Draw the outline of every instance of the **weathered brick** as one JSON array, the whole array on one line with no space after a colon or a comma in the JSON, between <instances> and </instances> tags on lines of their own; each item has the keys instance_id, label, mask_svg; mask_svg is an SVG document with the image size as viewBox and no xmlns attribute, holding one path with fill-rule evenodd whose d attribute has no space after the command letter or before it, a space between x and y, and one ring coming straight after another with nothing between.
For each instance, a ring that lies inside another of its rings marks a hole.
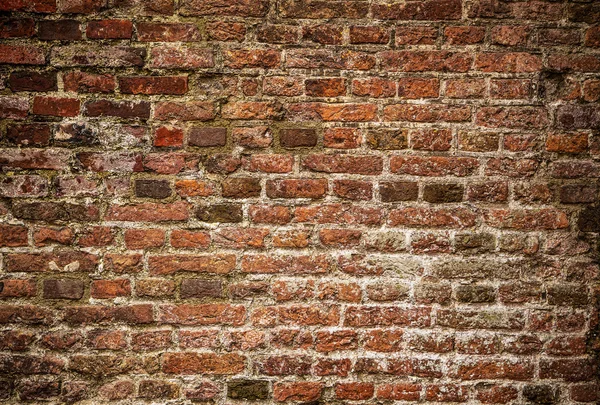
<instances>
[{"instance_id":1,"label":"weathered brick","mask_svg":"<svg viewBox=\"0 0 600 405\"><path fill-rule=\"evenodd\" d=\"M35 33L35 20L32 18L17 18L3 17L0 21L0 38L9 38L28 37L32 37Z\"/></svg>"},{"instance_id":2,"label":"weathered brick","mask_svg":"<svg viewBox=\"0 0 600 405\"><path fill-rule=\"evenodd\" d=\"M136 94L144 94L148 95L159 94L180 95L186 93L188 88L187 83L187 77L180 76L166 77L155 77L157 76L145 77L139 76L137 77L120 77L118 78L120 90L123 93Z\"/></svg>"},{"instance_id":3,"label":"weathered brick","mask_svg":"<svg viewBox=\"0 0 600 405\"><path fill-rule=\"evenodd\" d=\"M16 45L0 44L0 63L6 64L27 65L42 65L46 64L46 54L41 48L25 45Z\"/></svg>"},{"instance_id":4,"label":"weathered brick","mask_svg":"<svg viewBox=\"0 0 600 405\"><path fill-rule=\"evenodd\" d=\"M74 20L46 20L40 22L38 26L38 38L42 40L80 40L82 37L80 26L78 21Z\"/></svg>"},{"instance_id":5,"label":"weathered brick","mask_svg":"<svg viewBox=\"0 0 600 405\"><path fill-rule=\"evenodd\" d=\"M150 65L155 68L173 68L190 70L206 68L211 68L215 64L213 51L205 48L178 46L156 46L151 49L150 54L151 58Z\"/></svg>"},{"instance_id":6,"label":"weathered brick","mask_svg":"<svg viewBox=\"0 0 600 405\"><path fill-rule=\"evenodd\" d=\"M33 71L17 71L10 74L8 82L8 85L13 92L24 91L34 91L38 92L55 91L57 90L57 77L56 72L45 72L41 73Z\"/></svg>"},{"instance_id":7,"label":"weathered brick","mask_svg":"<svg viewBox=\"0 0 600 405\"><path fill-rule=\"evenodd\" d=\"M91 21L87 24L86 31L86 35L88 39L129 39L132 37L133 27L132 21L115 19L113 20L108 19L106 20L101 20Z\"/></svg>"},{"instance_id":8,"label":"weathered brick","mask_svg":"<svg viewBox=\"0 0 600 405\"><path fill-rule=\"evenodd\" d=\"M130 101L95 100L97 101L89 101L84 104L85 115L92 117L98 117L109 116L125 118L133 118L148 119L150 116L150 103L143 101L138 102Z\"/></svg>"},{"instance_id":9,"label":"weathered brick","mask_svg":"<svg viewBox=\"0 0 600 405\"><path fill-rule=\"evenodd\" d=\"M285 179L281 180L269 180L266 184L266 194L271 198L322 198L325 194L327 190L327 180L323 179Z\"/></svg>"}]
</instances>

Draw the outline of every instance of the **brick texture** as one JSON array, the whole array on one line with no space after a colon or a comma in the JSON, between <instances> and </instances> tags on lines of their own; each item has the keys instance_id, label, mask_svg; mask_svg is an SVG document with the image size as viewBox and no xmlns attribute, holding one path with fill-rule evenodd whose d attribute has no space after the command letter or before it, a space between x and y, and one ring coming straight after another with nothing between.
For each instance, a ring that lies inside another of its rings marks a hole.
<instances>
[{"instance_id":1,"label":"brick texture","mask_svg":"<svg viewBox=\"0 0 600 405\"><path fill-rule=\"evenodd\" d=\"M0 0L0 403L95 404L390 404L424 403L590 405L600 402L599 250L600 238L600 3L588 0Z\"/></svg>"}]
</instances>

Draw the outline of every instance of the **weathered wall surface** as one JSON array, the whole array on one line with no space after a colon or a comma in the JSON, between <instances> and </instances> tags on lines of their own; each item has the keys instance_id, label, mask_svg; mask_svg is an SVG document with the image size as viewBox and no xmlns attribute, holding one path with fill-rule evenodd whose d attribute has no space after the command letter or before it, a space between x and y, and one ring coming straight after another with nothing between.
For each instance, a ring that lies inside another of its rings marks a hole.
<instances>
[{"instance_id":1,"label":"weathered wall surface","mask_svg":"<svg viewBox=\"0 0 600 405\"><path fill-rule=\"evenodd\" d=\"M600 159L600 3L595 1L426 0L0 0L0 399L7 403L216 403L376 403L569 404L598 402L596 300Z\"/></svg>"}]
</instances>

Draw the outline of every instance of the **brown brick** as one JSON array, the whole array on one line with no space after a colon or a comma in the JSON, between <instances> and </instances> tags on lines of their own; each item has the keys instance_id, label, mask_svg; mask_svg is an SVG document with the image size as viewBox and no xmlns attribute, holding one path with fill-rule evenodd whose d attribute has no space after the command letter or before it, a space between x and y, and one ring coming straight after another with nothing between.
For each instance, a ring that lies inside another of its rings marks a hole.
<instances>
[{"instance_id":1,"label":"brown brick","mask_svg":"<svg viewBox=\"0 0 600 405\"><path fill-rule=\"evenodd\" d=\"M62 299L77 300L82 298L84 293L84 283L82 280L68 279L49 279L44 281L43 288L43 297L49 299Z\"/></svg>"}]
</instances>

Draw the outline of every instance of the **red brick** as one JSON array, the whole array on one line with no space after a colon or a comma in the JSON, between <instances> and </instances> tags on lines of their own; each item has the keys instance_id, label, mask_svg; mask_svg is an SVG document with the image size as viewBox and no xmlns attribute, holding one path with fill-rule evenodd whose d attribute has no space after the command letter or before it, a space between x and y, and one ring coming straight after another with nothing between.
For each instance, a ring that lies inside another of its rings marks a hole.
<instances>
[{"instance_id":1,"label":"red brick","mask_svg":"<svg viewBox=\"0 0 600 405\"><path fill-rule=\"evenodd\" d=\"M82 39L82 35L79 22L75 20L44 20L39 22L38 27L38 38L42 40L78 40Z\"/></svg>"},{"instance_id":2,"label":"red brick","mask_svg":"<svg viewBox=\"0 0 600 405\"><path fill-rule=\"evenodd\" d=\"M473 158L467 158L459 157L455 158L449 157L441 157L393 156L390 160L390 168L393 173L399 173L423 176L445 176L449 175L460 176L467 176L473 173L475 169L479 166L478 160Z\"/></svg>"},{"instance_id":3,"label":"red brick","mask_svg":"<svg viewBox=\"0 0 600 405\"><path fill-rule=\"evenodd\" d=\"M330 173L348 173L370 175L380 174L383 169L383 163L381 158L377 156L334 155L328 155L323 154L319 155L309 155L303 159L302 164L303 167L312 171Z\"/></svg>"},{"instance_id":4,"label":"red brick","mask_svg":"<svg viewBox=\"0 0 600 405\"><path fill-rule=\"evenodd\" d=\"M340 149L351 149L358 148L361 142L361 135L359 130L355 128L347 128L340 127L336 128L327 128L324 132L324 136L323 143L325 147Z\"/></svg>"},{"instance_id":5,"label":"red brick","mask_svg":"<svg viewBox=\"0 0 600 405\"><path fill-rule=\"evenodd\" d=\"M243 324L246 313L245 307L240 305L218 304L184 304L178 305L164 304L159 307L158 316L158 321L163 324L188 325L218 325L216 324L239 326Z\"/></svg>"},{"instance_id":6,"label":"red brick","mask_svg":"<svg viewBox=\"0 0 600 405\"><path fill-rule=\"evenodd\" d=\"M395 384L385 384L378 387L377 392L377 398L382 399L393 400L416 401L420 399L421 392L422 388L420 384L402 383L397 383Z\"/></svg>"},{"instance_id":7,"label":"red brick","mask_svg":"<svg viewBox=\"0 0 600 405\"><path fill-rule=\"evenodd\" d=\"M539 36L538 40L540 44L549 46L572 45L578 45L580 42L580 37L579 33L575 30L569 29L556 29L550 28L548 29L543 29L539 31Z\"/></svg>"},{"instance_id":8,"label":"red brick","mask_svg":"<svg viewBox=\"0 0 600 405\"><path fill-rule=\"evenodd\" d=\"M600 47L600 29L598 26L594 26L587 29L585 37L585 45L589 47Z\"/></svg>"},{"instance_id":9,"label":"red brick","mask_svg":"<svg viewBox=\"0 0 600 405\"><path fill-rule=\"evenodd\" d=\"M19 97L0 97L0 117L18 120L26 118L28 114L29 108L29 103L28 99Z\"/></svg>"},{"instance_id":10,"label":"red brick","mask_svg":"<svg viewBox=\"0 0 600 405\"><path fill-rule=\"evenodd\" d=\"M323 255L318 255L313 257L309 256L276 256L254 255L247 255L242 260L241 265L242 271L246 273L267 274L279 273L288 274L315 274L326 273L330 270L331 265L327 257Z\"/></svg>"},{"instance_id":11,"label":"red brick","mask_svg":"<svg viewBox=\"0 0 600 405\"><path fill-rule=\"evenodd\" d=\"M464 386L452 385L428 385L426 388L425 399L429 401L440 402L466 402L468 398L468 387Z\"/></svg>"},{"instance_id":12,"label":"red brick","mask_svg":"<svg viewBox=\"0 0 600 405\"><path fill-rule=\"evenodd\" d=\"M211 184L200 180L184 180L186 179L176 181L175 186L177 192L180 196L184 197L203 196L205 197L214 194L214 189Z\"/></svg>"},{"instance_id":13,"label":"red brick","mask_svg":"<svg viewBox=\"0 0 600 405\"><path fill-rule=\"evenodd\" d=\"M13 92L24 91L35 91L40 92L53 91L57 91L57 81L55 72L48 72L40 73L33 71L20 71L18 72L12 72L9 77L8 85Z\"/></svg>"},{"instance_id":14,"label":"red brick","mask_svg":"<svg viewBox=\"0 0 600 405\"><path fill-rule=\"evenodd\" d=\"M245 169L249 171L256 172L256 171L268 173L288 173L292 171L294 162L294 157L290 155L260 154L254 154L250 157L245 159L242 164Z\"/></svg>"},{"instance_id":15,"label":"red brick","mask_svg":"<svg viewBox=\"0 0 600 405\"><path fill-rule=\"evenodd\" d=\"M105 0L66 0L59 3L59 11L62 13L90 14L100 11L101 9L105 7Z\"/></svg>"},{"instance_id":16,"label":"red brick","mask_svg":"<svg viewBox=\"0 0 600 405\"><path fill-rule=\"evenodd\" d=\"M374 329L364 333L364 349L377 352L396 352L401 350L402 346L402 341L403 331L398 329Z\"/></svg>"},{"instance_id":17,"label":"red brick","mask_svg":"<svg viewBox=\"0 0 600 405\"><path fill-rule=\"evenodd\" d=\"M357 400L365 400L369 399L373 396L374 392L374 385L371 383L367 383L356 382L352 383L337 383L335 387L335 392L336 398L340 399Z\"/></svg>"},{"instance_id":18,"label":"red brick","mask_svg":"<svg viewBox=\"0 0 600 405\"><path fill-rule=\"evenodd\" d=\"M33 99L33 105L32 110L33 114L66 117L73 117L78 115L80 110L80 102L78 99L70 98L44 97L38 96Z\"/></svg>"},{"instance_id":19,"label":"red brick","mask_svg":"<svg viewBox=\"0 0 600 405\"><path fill-rule=\"evenodd\" d=\"M461 106L451 107L439 104L420 105L414 104L397 104L393 105L389 105L384 108L384 121L391 121L427 122L462 122L470 120L471 116L471 109L467 106Z\"/></svg>"},{"instance_id":20,"label":"red brick","mask_svg":"<svg viewBox=\"0 0 600 405\"><path fill-rule=\"evenodd\" d=\"M27 246L28 242L28 233L27 228L23 226L13 225L0 225L0 246L4 247L8 247Z\"/></svg>"},{"instance_id":21,"label":"red brick","mask_svg":"<svg viewBox=\"0 0 600 405\"><path fill-rule=\"evenodd\" d=\"M446 81L445 96L453 98L480 98L484 97L486 90L486 84L484 79L452 79Z\"/></svg>"},{"instance_id":22,"label":"red brick","mask_svg":"<svg viewBox=\"0 0 600 405\"><path fill-rule=\"evenodd\" d=\"M558 54L548 56L548 65L551 69L564 72L566 71L577 72L596 72L600 71L600 58L592 55L571 55L567 56Z\"/></svg>"},{"instance_id":23,"label":"red brick","mask_svg":"<svg viewBox=\"0 0 600 405\"><path fill-rule=\"evenodd\" d=\"M188 89L187 82L187 77L180 76L166 77L145 77L139 76L137 77L120 77L118 78L120 90L122 93L129 94L144 94L148 95L161 94L180 95L186 93Z\"/></svg>"},{"instance_id":24,"label":"red brick","mask_svg":"<svg viewBox=\"0 0 600 405\"><path fill-rule=\"evenodd\" d=\"M233 69L254 68L274 68L278 67L281 61L281 55L279 51L266 49L253 49L243 50L226 50L223 55L225 66Z\"/></svg>"},{"instance_id":25,"label":"red brick","mask_svg":"<svg viewBox=\"0 0 600 405\"><path fill-rule=\"evenodd\" d=\"M443 51L388 51L380 53L381 64L383 68L390 71L413 72L435 71L446 72L468 72L472 63L472 57L466 53Z\"/></svg>"},{"instance_id":26,"label":"red brick","mask_svg":"<svg viewBox=\"0 0 600 405\"><path fill-rule=\"evenodd\" d=\"M394 97L396 94L396 84L394 81L378 78L369 78L365 79L356 79L352 81L352 93L357 96L382 98L380 97Z\"/></svg>"},{"instance_id":27,"label":"red brick","mask_svg":"<svg viewBox=\"0 0 600 405\"><path fill-rule=\"evenodd\" d=\"M279 382L274 384L273 389L273 397L277 402L292 401L297 401L308 402L317 400L321 397L321 393L323 388L323 384L316 382Z\"/></svg>"},{"instance_id":28,"label":"red brick","mask_svg":"<svg viewBox=\"0 0 600 405\"><path fill-rule=\"evenodd\" d=\"M589 79L585 80L583 89L584 95L584 100L590 102L594 102L600 100L600 80Z\"/></svg>"},{"instance_id":29,"label":"red brick","mask_svg":"<svg viewBox=\"0 0 600 405\"><path fill-rule=\"evenodd\" d=\"M422 129L418 130L410 131L410 145L413 149L417 150L440 151L450 150L453 137L451 131L446 129Z\"/></svg>"},{"instance_id":30,"label":"red brick","mask_svg":"<svg viewBox=\"0 0 600 405\"><path fill-rule=\"evenodd\" d=\"M460 19L461 15L461 2L456 0L425 0L427 1L413 3L411 2L405 3L377 4L373 6L373 13L375 18L380 19L415 20L429 20L433 21L442 20L453 20Z\"/></svg>"},{"instance_id":31,"label":"red brick","mask_svg":"<svg viewBox=\"0 0 600 405\"><path fill-rule=\"evenodd\" d=\"M359 244L362 233L358 230L338 229L322 229L319 233L319 238L322 244L328 246L335 246L344 247L355 246Z\"/></svg>"},{"instance_id":32,"label":"red brick","mask_svg":"<svg viewBox=\"0 0 600 405\"><path fill-rule=\"evenodd\" d=\"M78 66L124 67L140 67L144 65L146 56L146 52L145 48L121 46L104 46L85 44L71 44L69 45L53 47L50 53L50 60L57 66L65 67Z\"/></svg>"},{"instance_id":33,"label":"red brick","mask_svg":"<svg viewBox=\"0 0 600 405\"><path fill-rule=\"evenodd\" d=\"M483 386L476 391L476 398L480 401L484 403L494 403L505 404L518 398L518 391L516 387L510 386L506 386L492 385L490 386Z\"/></svg>"},{"instance_id":34,"label":"red brick","mask_svg":"<svg viewBox=\"0 0 600 405\"><path fill-rule=\"evenodd\" d=\"M438 36L438 29L434 27L422 26L408 27L398 26L396 29L396 43L398 46L407 45L431 45L435 44Z\"/></svg>"},{"instance_id":35,"label":"red brick","mask_svg":"<svg viewBox=\"0 0 600 405\"><path fill-rule=\"evenodd\" d=\"M265 239L269 234L269 229L251 228L225 228L221 230L213 233L213 241L215 245L227 248L263 248L265 245Z\"/></svg>"},{"instance_id":36,"label":"red brick","mask_svg":"<svg viewBox=\"0 0 600 405\"><path fill-rule=\"evenodd\" d=\"M529 34L531 31L530 27L524 26L514 26L500 25L492 28L491 33L491 37L492 43L499 45L510 46L522 46L526 44Z\"/></svg>"},{"instance_id":37,"label":"red brick","mask_svg":"<svg viewBox=\"0 0 600 405\"><path fill-rule=\"evenodd\" d=\"M290 18L317 19L342 18L360 18L368 13L368 5L360 1L349 1L342 4L335 2L319 4L319 7L314 7L311 3L306 0L295 1L289 0L285 0L279 7L279 12L283 17Z\"/></svg>"},{"instance_id":38,"label":"red brick","mask_svg":"<svg viewBox=\"0 0 600 405\"><path fill-rule=\"evenodd\" d=\"M105 215L105 220L116 221L145 222L178 221L187 220L189 216L188 209L188 203L180 202L169 204L147 203L124 205L111 205Z\"/></svg>"},{"instance_id":39,"label":"red brick","mask_svg":"<svg viewBox=\"0 0 600 405\"><path fill-rule=\"evenodd\" d=\"M398 85L398 96L401 98L411 99L432 98L437 98L439 95L439 82L437 79L427 78L404 78L399 80Z\"/></svg>"},{"instance_id":40,"label":"red brick","mask_svg":"<svg viewBox=\"0 0 600 405\"><path fill-rule=\"evenodd\" d=\"M126 229L124 236L125 243L128 249L143 249L159 247L163 246L165 238L165 231L158 229Z\"/></svg>"},{"instance_id":41,"label":"red brick","mask_svg":"<svg viewBox=\"0 0 600 405\"><path fill-rule=\"evenodd\" d=\"M271 198L321 198L326 194L327 188L327 181L324 179L284 179L280 180L268 180L266 184L266 194Z\"/></svg>"},{"instance_id":42,"label":"red brick","mask_svg":"<svg viewBox=\"0 0 600 405\"><path fill-rule=\"evenodd\" d=\"M92 281L91 286L91 293L92 298L107 299L119 297L125 297L131 295L131 290L130 281L127 279L116 279L114 280L96 280Z\"/></svg>"},{"instance_id":43,"label":"red brick","mask_svg":"<svg viewBox=\"0 0 600 405\"><path fill-rule=\"evenodd\" d=\"M460 228L471 227L476 224L476 215L472 210L465 208L446 209L412 208L401 208L403 209L392 210L389 215L389 222L391 226L433 227L439 227Z\"/></svg>"},{"instance_id":44,"label":"red brick","mask_svg":"<svg viewBox=\"0 0 600 405\"><path fill-rule=\"evenodd\" d=\"M277 119L281 114L280 106L275 103L269 102L231 102L222 106L221 113L222 117L228 119L251 120L262 120Z\"/></svg>"},{"instance_id":45,"label":"red brick","mask_svg":"<svg viewBox=\"0 0 600 405\"><path fill-rule=\"evenodd\" d=\"M232 4L224 0L189 0L182 6L181 13L184 15L205 15L251 17L264 17L268 10L269 6L269 2L264 0L253 1L249 0L243 0L236 3Z\"/></svg>"},{"instance_id":46,"label":"red brick","mask_svg":"<svg viewBox=\"0 0 600 405\"><path fill-rule=\"evenodd\" d=\"M136 102L134 101L123 101L101 100L97 100L95 101L87 101L84 105L85 115L92 117L96 117L109 116L125 118L135 118L148 119L150 116L150 103L143 101Z\"/></svg>"},{"instance_id":47,"label":"red brick","mask_svg":"<svg viewBox=\"0 0 600 405\"><path fill-rule=\"evenodd\" d=\"M485 219L488 224L495 227L504 228L509 228L527 230L548 230L565 228L569 226L568 218L566 213L556 209L547 208L539 210L525 209L511 211L502 209L491 210L485 214Z\"/></svg>"},{"instance_id":48,"label":"red brick","mask_svg":"<svg viewBox=\"0 0 600 405\"><path fill-rule=\"evenodd\" d=\"M53 243L58 243L63 245L67 245L72 243L74 239L74 234L72 230L68 228L60 228L56 229L52 228L40 228L35 230L34 235L34 241L36 246L44 246Z\"/></svg>"},{"instance_id":49,"label":"red brick","mask_svg":"<svg viewBox=\"0 0 600 405\"><path fill-rule=\"evenodd\" d=\"M445 42L451 45L471 45L480 43L484 41L486 28L485 27L469 26L454 26L452 27L446 27L444 30Z\"/></svg>"},{"instance_id":50,"label":"red brick","mask_svg":"<svg viewBox=\"0 0 600 405\"><path fill-rule=\"evenodd\" d=\"M288 25L278 25L271 24L267 25L262 25L257 27L255 34L258 42L277 44L292 44L298 42L299 34L299 27Z\"/></svg>"},{"instance_id":51,"label":"red brick","mask_svg":"<svg viewBox=\"0 0 600 405\"><path fill-rule=\"evenodd\" d=\"M195 47L173 46L156 46L151 49L151 57L150 66L157 68L171 68L191 70L213 67L215 65L213 51L209 49Z\"/></svg>"},{"instance_id":52,"label":"red brick","mask_svg":"<svg viewBox=\"0 0 600 405\"><path fill-rule=\"evenodd\" d=\"M353 200L371 200L373 193L373 187L372 183L363 181L353 180L335 180L333 186L333 190L335 194L342 198Z\"/></svg>"},{"instance_id":53,"label":"red brick","mask_svg":"<svg viewBox=\"0 0 600 405\"><path fill-rule=\"evenodd\" d=\"M232 129L232 136L235 142L239 145L250 148L264 148L270 146L273 138L269 127L265 126L260 126L256 127L240 127Z\"/></svg>"},{"instance_id":54,"label":"red brick","mask_svg":"<svg viewBox=\"0 0 600 405\"><path fill-rule=\"evenodd\" d=\"M168 374L177 374L184 375L201 373L206 374L225 375L241 373L245 368L245 357L238 354L226 354L220 355L212 353L179 352L177 353L166 353L163 357L162 371Z\"/></svg>"},{"instance_id":55,"label":"red brick","mask_svg":"<svg viewBox=\"0 0 600 405\"><path fill-rule=\"evenodd\" d=\"M154 118L160 120L171 120L194 121L207 121L213 119L215 115L214 104L210 102L193 101L193 102L184 103L170 102L160 102L155 105L154 114Z\"/></svg>"},{"instance_id":56,"label":"red brick","mask_svg":"<svg viewBox=\"0 0 600 405\"><path fill-rule=\"evenodd\" d=\"M216 255L177 255L151 256L148 260L148 264L151 275L158 275L173 274L179 272L196 272L201 273L205 272L219 274L225 274L230 272L234 269L236 262L235 256L228 254L218 254Z\"/></svg>"},{"instance_id":57,"label":"red brick","mask_svg":"<svg viewBox=\"0 0 600 405\"><path fill-rule=\"evenodd\" d=\"M11 64L36 65L44 65L46 62L45 52L41 48L25 45L14 45L0 44L0 63Z\"/></svg>"},{"instance_id":58,"label":"red brick","mask_svg":"<svg viewBox=\"0 0 600 405\"><path fill-rule=\"evenodd\" d=\"M307 206L297 206L294 211L295 221L300 222L319 223L360 224L373 225L381 223L383 216L382 209L375 207L364 207L341 204L325 204L327 205Z\"/></svg>"},{"instance_id":59,"label":"red brick","mask_svg":"<svg viewBox=\"0 0 600 405\"><path fill-rule=\"evenodd\" d=\"M143 42L177 42L200 41L200 32L197 26L193 24L169 23L137 23L136 28L138 41Z\"/></svg>"},{"instance_id":60,"label":"red brick","mask_svg":"<svg viewBox=\"0 0 600 405\"><path fill-rule=\"evenodd\" d=\"M285 224L291 221L291 215L290 211L288 207L282 206L252 205L249 209L249 214L250 218L253 222L260 223L281 224Z\"/></svg>"},{"instance_id":61,"label":"red brick","mask_svg":"<svg viewBox=\"0 0 600 405\"><path fill-rule=\"evenodd\" d=\"M104 259L104 264L106 269L118 274L127 273L137 273L142 270L141 255L129 255L107 254Z\"/></svg>"},{"instance_id":62,"label":"red brick","mask_svg":"<svg viewBox=\"0 0 600 405\"><path fill-rule=\"evenodd\" d=\"M234 41L241 42L244 40L246 32L246 28L243 23L223 21L216 21L206 24L206 30L208 35L211 39L219 41Z\"/></svg>"},{"instance_id":63,"label":"red brick","mask_svg":"<svg viewBox=\"0 0 600 405\"><path fill-rule=\"evenodd\" d=\"M36 294L36 281L31 279L1 279L0 284L2 285L2 289L0 292L0 298L9 298L30 297L34 297Z\"/></svg>"},{"instance_id":64,"label":"red brick","mask_svg":"<svg viewBox=\"0 0 600 405\"><path fill-rule=\"evenodd\" d=\"M83 168L95 172L139 172L143 169L141 160L141 156L136 154L132 155L127 153L104 153L82 152L77 155L77 158Z\"/></svg>"},{"instance_id":65,"label":"red brick","mask_svg":"<svg viewBox=\"0 0 600 405\"><path fill-rule=\"evenodd\" d=\"M530 80L514 79L499 79L490 81L490 97L494 98L509 99L526 99L530 97L532 88L532 84Z\"/></svg>"},{"instance_id":66,"label":"red brick","mask_svg":"<svg viewBox=\"0 0 600 405\"><path fill-rule=\"evenodd\" d=\"M546 150L550 152L569 153L581 153L587 151L588 147L588 135L584 133L566 134L556 133L549 134L546 140Z\"/></svg>"},{"instance_id":67,"label":"red brick","mask_svg":"<svg viewBox=\"0 0 600 405\"><path fill-rule=\"evenodd\" d=\"M294 120L301 121L330 121L353 122L371 121L376 119L377 111L376 105L372 104L334 104L312 103L299 103L289 105L289 110L294 118Z\"/></svg>"},{"instance_id":68,"label":"red brick","mask_svg":"<svg viewBox=\"0 0 600 405\"><path fill-rule=\"evenodd\" d=\"M159 147L179 147L183 146L183 142L184 136L183 130L179 128L168 126L161 126L156 129L154 137L154 146Z\"/></svg>"},{"instance_id":69,"label":"red brick","mask_svg":"<svg viewBox=\"0 0 600 405\"><path fill-rule=\"evenodd\" d=\"M88 22L86 29L86 35L88 39L129 39L132 37L133 25L130 21L113 19L115 20L106 19L108 20L97 20Z\"/></svg>"},{"instance_id":70,"label":"red brick","mask_svg":"<svg viewBox=\"0 0 600 405\"><path fill-rule=\"evenodd\" d=\"M112 228L99 226L97 227L89 228L84 232L80 234L78 241L78 245L85 247L94 247L109 246L114 243L114 234Z\"/></svg>"},{"instance_id":71,"label":"red brick","mask_svg":"<svg viewBox=\"0 0 600 405\"><path fill-rule=\"evenodd\" d=\"M477 112L475 119L477 124L482 126L495 128L499 127L518 128L528 129L529 128L544 128L548 122L547 111L541 107L482 107Z\"/></svg>"},{"instance_id":72,"label":"red brick","mask_svg":"<svg viewBox=\"0 0 600 405\"><path fill-rule=\"evenodd\" d=\"M87 93L110 93L114 92L116 86L115 81L113 76L108 74L99 75L78 71L74 71L63 75L64 91Z\"/></svg>"},{"instance_id":73,"label":"red brick","mask_svg":"<svg viewBox=\"0 0 600 405\"><path fill-rule=\"evenodd\" d=\"M427 326L431 323L430 316L431 309L426 307L418 308L385 307L373 306L349 306L346 311L345 326L361 327L368 326L390 326L394 325L401 326L407 326L420 327Z\"/></svg>"},{"instance_id":74,"label":"red brick","mask_svg":"<svg viewBox=\"0 0 600 405\"><path fill-rule=\"evenodd\" d=\"M0 38L8 38L31 37L35 35L35 20L31 18L12 18L6 17L1 19L0 20Z\"/></svg>"},{"instance_id":75,"label":"red brick","mask_svg":"<svg viewBox=\"0 0 600 405\"><path fill-rule=\"evenodd\" d=\"M389 42L390 36L389 30L385 28L376 26L350 26L350 44L386 44Z\"/></svg>"},{"instance_id":76,"label":"red brick","mask_svg":"<svg viewBox=\"0 0 600 405\"><path fill-rule=\"evenodd\" d=\"M476 55L475 66L478 70L485 72L523 73L540 71L542 67L542 62L540 56L527 53L514 52L512 53L482 53Z\"/></svg>"},{"instance_id":77,"label":"red brick","mask_svg":"<svg viewBox=\"0 0 600 405\"><path fill-rule=\"evenodd\" d=\"M305 91L307 96L320 97L332 97L343 96L346 92L346 88L345 79L341 78L329 78L325 79L307 79L305 82Z\"/></svg>"},{"instance_id":78,"label":"red brick","mask_svg":"<svg viewBox=\"0 0 600 405\"><path fill-rule=\"evenodd\" d=\"M303 29L303 39L305 40L314 42L322 44L335 45L340 45L343 40L343 31L342 27L333 25L325 24L318 25L305 26Z\"/></svg>"},{"instance_id":79,"label":"red brick","mask_svg":"<svg viewBox=\"0 0 600 405\"><path fill-rule=\"evenodd\" d=\"M318 68L341 69L368 70L374 67L376 63L376 59L373 55L362 52L348 50L340 53L334 53L329 50L314 50L301 49L297 50L288 50L285 65L289 68L295 68L314 69Z\"/></svg>"},{"instance_id":80,"label":"red brick","mask_svg":"<svg viewBox=\"0 0 600 405\"><path fill-rule=\"evenodd\" d=\"M34 324L48 325L51 323L54 317L53 312L48 309L32 305L0 305L0 324L13 323L15 319L19 319L20 323L25 324L29 324L36 325Z\"/></svg>"}]
</instances>

